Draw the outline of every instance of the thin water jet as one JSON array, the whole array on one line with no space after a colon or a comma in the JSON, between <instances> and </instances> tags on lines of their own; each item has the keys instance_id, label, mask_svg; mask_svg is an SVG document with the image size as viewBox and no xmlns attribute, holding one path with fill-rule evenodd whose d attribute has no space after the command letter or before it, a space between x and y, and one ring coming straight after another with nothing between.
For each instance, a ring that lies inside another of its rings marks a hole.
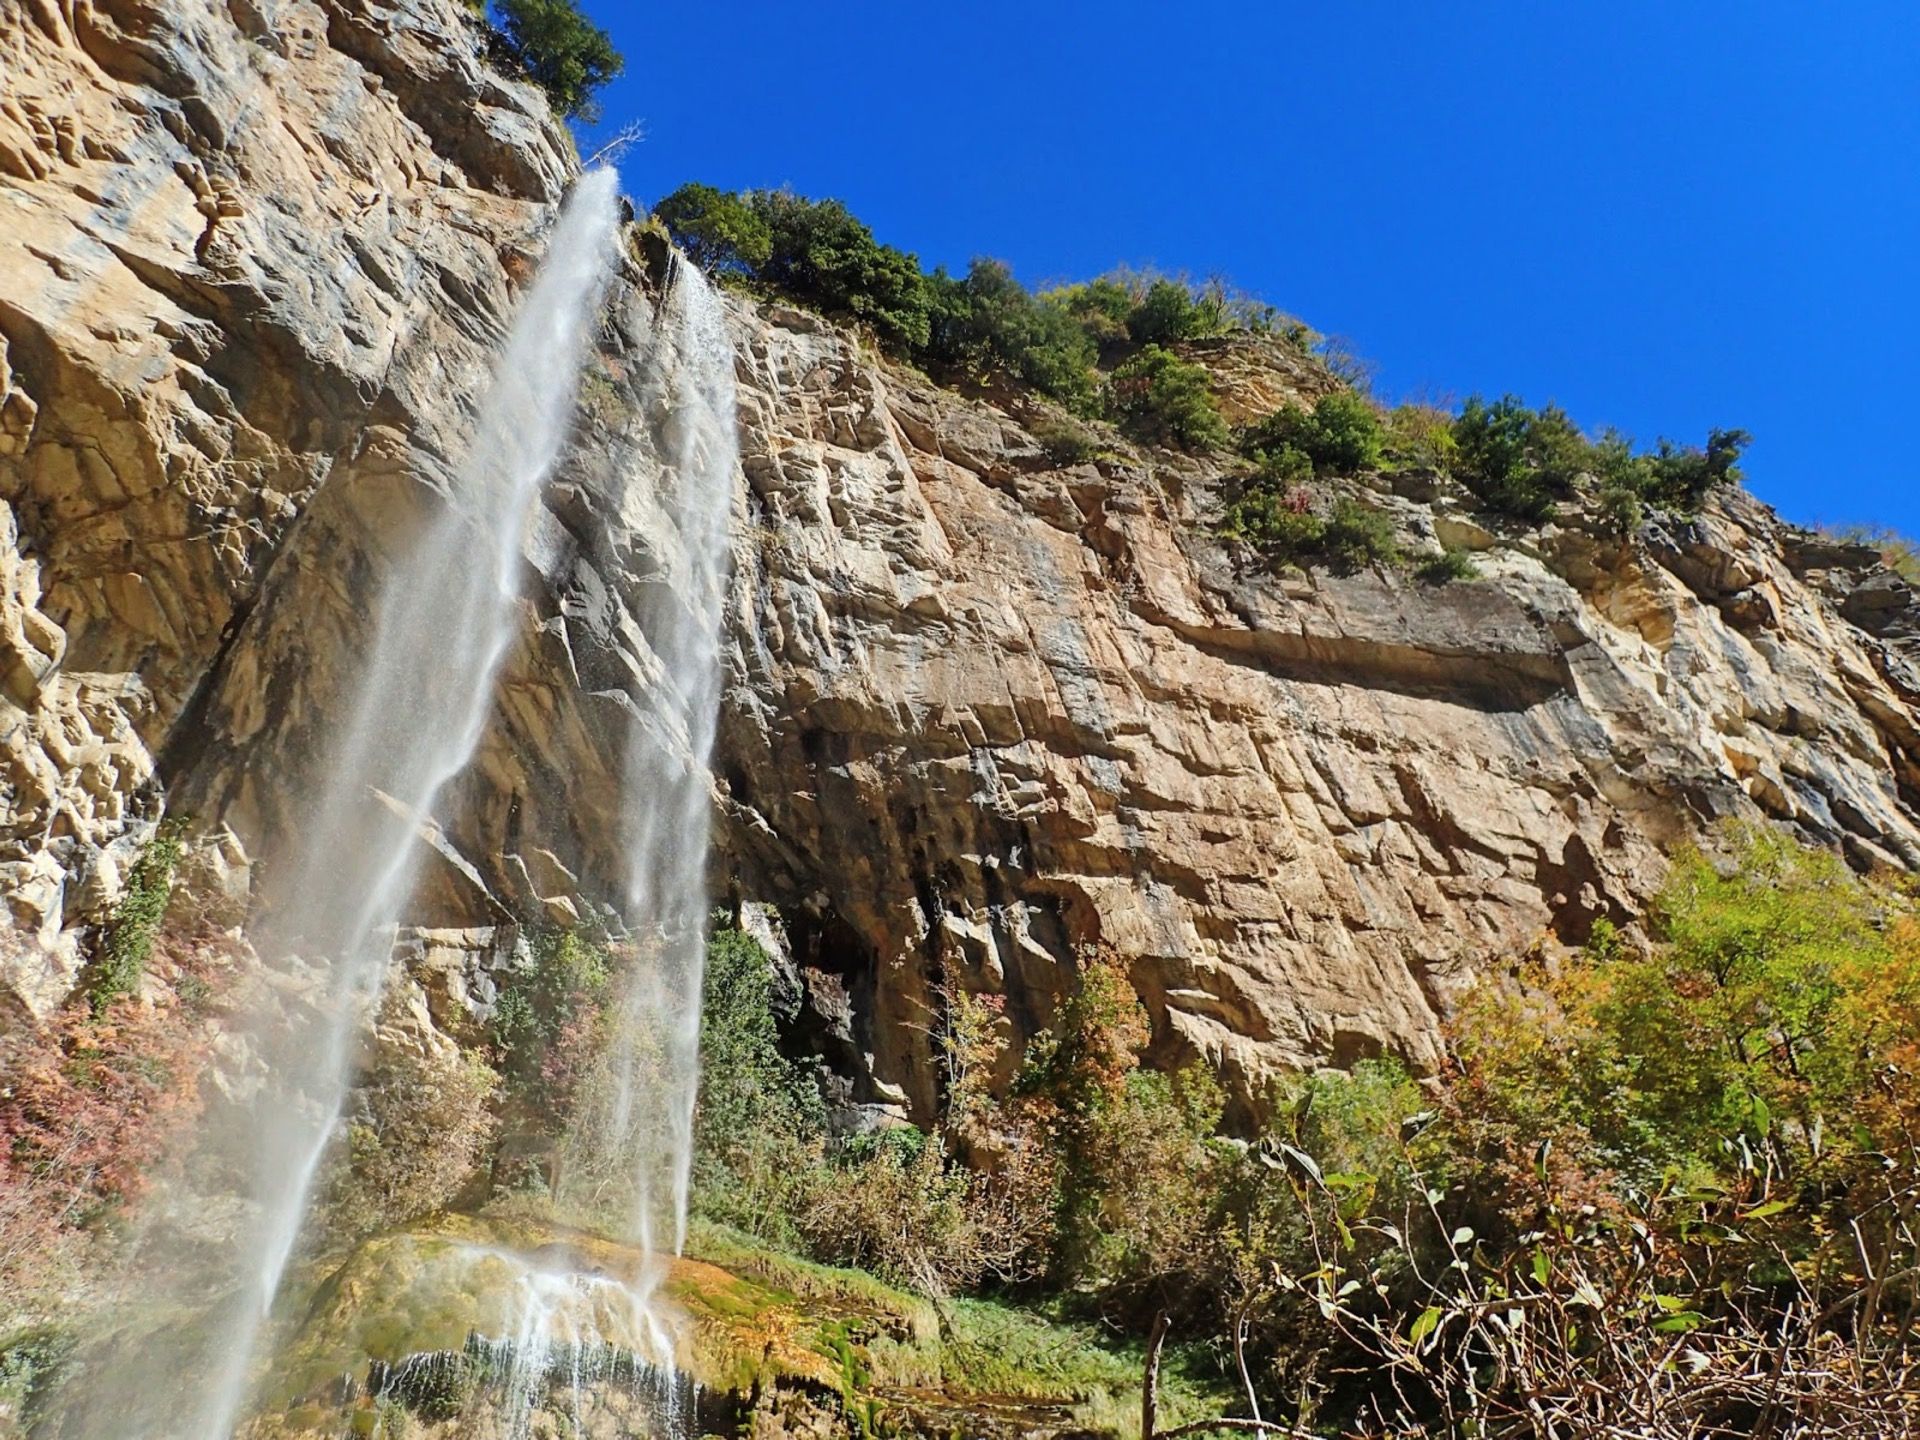
<instances>
[{"instance_id":1,"label":"thin water jet","mask_svg":"<svg viewBox=\"0 0 1920 1440\"><path fill-rule=\"evenodd\" d=\"M685 1241L708 896L706 875L713 784L709 767L720 701L720 641L730 558L730 519L739 460L733 351L720 303L698 269L675 254L641 402L654 427L657 466L636 465L627 504L660 512L677 544L638 587L634 613L656 663L634 717L622 781L629 868L622 913L645 954L626 969L611 1041L566 1137L557 1195L561 1211L606 1222L655 1260L642 1284L657 1284L660 1259L679 1253Z\"/></svg>"}]
</instances>

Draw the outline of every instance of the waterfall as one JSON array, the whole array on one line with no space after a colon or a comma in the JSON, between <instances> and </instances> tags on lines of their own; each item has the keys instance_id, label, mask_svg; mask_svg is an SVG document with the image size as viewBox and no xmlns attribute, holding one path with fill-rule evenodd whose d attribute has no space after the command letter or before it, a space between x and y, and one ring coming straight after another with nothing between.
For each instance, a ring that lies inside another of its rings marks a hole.
<instances>
[{"instance_id":1,"label":"waterfall","mask_svg":"<svg viewBox=\"0 0 1920 1440\"><path fill-rule=\"evenodd\" d=\"M270 991L234 1043L246 1060L241 1090L212 1111L197 1144L193 1167L228 1178L240 1195L236 1237L214 1244L189 1242L204 1197L175 1196L168 1222L143 1239L129 1288L135 1305L164 1323L137 1351L122 1337L74 1382L87 1393L63 1398L59 1433L87 1440L228 1440L246 1402L269 1329L269 1312L297 1249L321 1164L352 1078L356 1049L390 963L393 932L412 887L418 837L443 786L469 762L490 710L495 677L516 631L520 550L532 507L566 440L591 327L618 253L617 177L603 169L579 181L554 227L545 260L517 315L480 406L472 445L449 494L400 555L380 594L346 714L338 718L306 802L304 826L289 856L274 857L267 922L256 943L273 966ZM212 1295L225 1291L211 1320L186 1319Z\"/></svg>"},{"instance_id":2,"label":"waterfall","mask_svg":"<svg viewBox=\"0 0 1920 1440\"><path fill-rule=\"evenodd\" d=\"M719 302L696 266L675 255L642 402L656 434L657 465L636 465L629 487L628 509L657 512L664 524L647 527L679 540L640 583L634 612L654 660L633 724L622 781L628 868L623 910L641 953L625 974L612 1039L566 1138L558 1197L562 1206L620 1227L653 1261L636 1283L646 1293L658 1282L662 1260L684 1246L707 909L706 873L712 793L709 765L720 699L720 638L729 562L729 522L738 457L733 354Z\"/></svg>"}]
</instances>

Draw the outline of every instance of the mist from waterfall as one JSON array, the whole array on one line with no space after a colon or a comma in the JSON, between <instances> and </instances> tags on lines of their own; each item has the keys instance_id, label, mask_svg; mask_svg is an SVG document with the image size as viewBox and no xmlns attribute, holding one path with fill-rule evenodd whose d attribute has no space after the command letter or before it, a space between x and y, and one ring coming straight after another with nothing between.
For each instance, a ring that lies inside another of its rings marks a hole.
<instances>
[{"instance_id":1,"label":"mist from waterfall","mask_svg":"<svg viewBox=\"0 0 1920 1440\"><path fill-rule=\"evenodd\" d=\"M474 438L450 490L397 555L380 593L347 705L316 768L293 854L274 857L257 947L272 967L266 995L232 1039L224 1096L208 1110L181 1193L157 1197L131 1271L129 1305L151 1316L179 1315L134 1351L128 1330L63 1395L54 1433L88 1440L228 1440L250 1395L276 1297L300 1244L316 1185L390 961L394 932L413 887L420 842L442 787L469 762L490 712L495 679L517 629L521 548L532 508L566 443L592 326L618 256L617 177L603 169L583 178L566 201L478 408ZM216 1175L235 1193L232 1240L207 1243L204 1185Z\"/></svg>"},{"instance_id":2,"label":"mist from waterfall","mask_svg":"<svg viewBox=\"0 0 1920 1440\"><path fill-rule=\"evenodd\" d=\"M706 880L712 789L709 766L720 700L720 639L730 556L729 525L738 452L733 351L720 304L698 268L675 255L641 403L654 434L654 464L637 457L625 506L665 522L638 527L659 537L662 547L640 579L634 613L653 660L637 702L622 780L628 869L623 910L638 953L625 970L611 1040L567 1135L557 1190L561 1209L611 1220L650 1257L649 1273L635 1280L644 1293L658 1284L664 1259L681 1251L685 1238L708 898Z\"/></svg>"}]
</instances>

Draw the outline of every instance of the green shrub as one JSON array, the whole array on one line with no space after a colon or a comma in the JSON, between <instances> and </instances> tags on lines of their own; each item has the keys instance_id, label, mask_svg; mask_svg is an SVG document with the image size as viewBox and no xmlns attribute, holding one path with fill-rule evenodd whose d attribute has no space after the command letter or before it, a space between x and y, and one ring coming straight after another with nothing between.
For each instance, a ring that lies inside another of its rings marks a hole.
<instances>
[{"instance_id":1,"label":"green shrub","mask_svg":"<svg viewBox=\"0 0 1920 1440\"><path fill-rule=\"evenodd\" d=\"M854 1136L839 1148L832 1163L811 1188L801 1223L815 1257L827 1262L861 1268L891 1282L932 1293L944 1293L951 1283L971 1284L983 1274L968 1259L979 1240L969 1203L970 1177L964 1169L949 1165L940 1139L907 1125Z\"/></svg>"},{"instance_id":2,"label":"green shrub","mask_svg":"<svg viewBox=\"0 0 1920 1440\"><path fill-rule=\"evenodd\" d=\"M876 241L871 231L836 200L814 201L787 191L751 192L746 202L768 229L769 248L758 277L788 294L832 313L844 314L871 327L885 345L899 353L917 354L930 340L932 293L915 256Z\"/></svg>"},{"instance_id":3,"label":"green shrub","mask_svg":"<svg viewBox=\"0 0 1920 1440\"><path fill-rule=\"evenodd\" d=\"M1472 396L1452 425L1454 471L1490 508L1534 522L1552 517L1558 502L1573 496L1582 478L1596 481L1599 510L1608 527L1622 532L1638 528L1645 506L1691 514L1716 489L1738 483L1742 477L1737 461L1752 438L1743 430L1712 430L1705 450L1681 447L1663 439L1652 453L1636 453L1629 437L1608 430L1598 441L1589 442L1562 410L1549 404L1536 412L1511 394L1491 404Z\"/></svg>"},{"instance_id":4,"label":"green shrub","mask_svg":"<svg viewBox=\"0 0 1920 1440\"><path fill-rule=\"evenodd\" d=\"M1288 448L1266 454L1263 469L1245 481L1239 497L1228 507L1222 532L1250 543L1274 564L1304 567L1319 562L1346 573L1373 564L1397 564L1401 555L1389 516L1350 497L1338 497L1329 505L1299 481L1300 474L1311 473L1302 453Z\"/></svg>"},{"instance_id":5,"label":"green shrub","mask_svg":"<svg viewBox=\"0 0 1920 1440\"><path fill-rule=\"evenodd\" d=\"M1468 399L1453 426L1457 474L1492 510L1537 522L1553 516L1557 502L1572 494L1577 477L1592 464L1589 447L1565 412L1551 405L1535 411L1510 394L1489 405L1477 396Z\"/></svg>"},{"instance_id":6,"label":"green shrub","mask_svg":"<svg viewBox=\"0 0 1920 1440\"><path fill-rule=\"evenodd\" d=\"M1126 319L1127 333L1133 341L1142 345L1164 345L1221 333L1228 325L1223 298L1216 290L1196 290L1184 282L1162 277L1150 281Z\"/></svg>"},{"instance_id":7,"label":"green shrub","mask_svg":"<svg viewBox=\"0 0 1920 1440\"><path fill-rule=\"evenodd\" d=\"M1097 345L1108 346L1126 341L1129 337L1128 323L1136 305L1136 295L1127 285L1113 278L1102 277L1089 282L1062 287L1042 296L1045 301L1071 316Z\"/></svg>"},{"instance_id":8,"label":"green shrub","mask_svg":"<svg viewBox=\"0 0 1920 1440\"><path fill-rule=\"evenodd\" d=\"M1353 390L1340 390L1322 397L1311 411L1291 403L1247 429L1241 440L1243 450L1255 455L1290 448L1306 456L1318 474L1352 475L1378 466L1382 452L1383 430L1373 406Z\"/></svg>"},{"instance_id":9,"label":"green shrub","mask_svg":"<svg viewBox=\"0 0 1920 1440\"><path fill-rule=\"evenodd\" d=\"M0 1427L10 1421L21 1425L36 1418L37 1403L49 1394L76 1342L72 1332L47 1326L12 1332L0 1339Z\"/></svg>"},{"instance_id":10,"label":"green shrub","mask_svg":"<svg viewBox=\"0 0 1920 1440\"><path fill-rule=\"evenodd\" d=\"M1479 571L1469 551L1450 547L1421 561L1414 572L1421 581L1434 585L1443 585L1456 581L1477 578Z\"/></svg>"},{"instance_id":11,"label":"green shrub","mask_svg":"<svg viewBox=\"0 0 1920 1440\"><path fill-rule=\"evenodd\" d=\"M1399 560L1399 552L1390 517L1383 511L1348 497L1341 497L1334 502L1328 518L1323 543L1325 552L1338 568L1355 569L1374 563L1393 564Z\"/></svg>"},{"instance_id":12,"label":"green shrub","mask_svg":"<svg viewBox=\"0 0 1920 1440\"><path fill-rule=\"evenodd\" d=\"M699 267L715 274L754 275L771 257L773 237L769 223L740 195L689 182L665 197L654 207L653 214L666 227L674 243Z\"/></svg>"},{"instance_id":13,"label":"green shrub","mask_svg":"<svg viewBox=\"0 0 1920 1440\"><path fill-rule=\"evenodd\" d=\"M1382 452L1387 464L1396 469L1413 469L1445 472L1453 466L1457 452L1453 431L1454 416L1438 406L1411 402L1402 404L1387 412L1382 425Z\"/></svg>"},{"instance_id":14,"label":"green shrub","mask_svg":"<svg viewBox=\"0 0 1920 1440\"><path fill-rule=\"evenodd\" d=\"M1042 414L1029 422L1028 430L1054 463L1065 465L1079 464L1095 457L1103 448L1098 436L1086 426L1068 417Z\"/></svg>"},{"instance_id":15,"label":"green shrub","mask_svg":"<svg viewBox=\"0 0 1920 1440\"><path fill-rule=\"evenodd\" d=\"M779 1244L798 1241L794 1222L804 1205L810 1172L820 1163L826 1140L826 1116L817 1086L808 1073L781 1053L773 999L772 962L760 945L744 932L722 925L709 936L701 1013L701 1068L694 1120L693 1179L696 1207L705 1217Z\"/></svg>"},{"instance_id":16,"label":"green shrub","mask_svg":"<svg viewBox=\"0 0 1920 1440\"><path fill-rule=\"evenodd\" d=\"M1277 565L1301 565L1321 555L1325 538L1327 521L1312 508L1313 496L1304 489L1249 488L1229 507L1222 529L1224 534L1251 543Z\"/></svg>"},{"instance_id":17,"label":"green shrub","mask_svg":"<svg viewBox=\"0 0 1920 1440\"><path fill-rule=\"evenodd\" d=\"M1737 484L1744 478L1737 461L1753 439L1746 430L1713 429L1704 449L1678 446L1663 438L1650 458L1651 480L1648 497L1658 506L1683 512L1694 512L1712 491Z\"/></svg>"},{"instance_id":18,"label":"green shrub","mask_svg":"<svg viewBox=\"0 0 1920 1440\"><path fill-rule=\"evenodd\" d=\"M94 1015L102 1015L113 1000L132 992L143 973L172 894L173 873L181 851L185 821L170 818L160 824L129 875L126 886L105 929L101 953L86 993Z\"/></svg>"},{"instance_id":19,"label":"green shrub","mask_svg":"<svg viewBox=\"0 0 1920 1440\"><path fill-rule=\"evenodd\" d=\"M598 1058L606 1013L612 1002L611 957L604 947L575 931L547 930L532 935L525 960L504 976L489 1022L489 1037L495 1060L505 1080L508 1098L542 1121L567 1112L577 1089Z\"/></svg>"},{"instance_id":20,"label":"green shrub","mask_svg":"<svg viewBox=\"0 0 1920 1440\"><path fill-rule=\"evenodd\" d=\"M1519 989L1489 988L1464 1009L1458 1048L1485 1115L1502 1115L1519 1134L1569 1136L1594 1164L1639 1184L1657 1184L1666 1173L1724 1178L1741 1163L1729 1136L1778 1151L1780 1163L1809 1175L1859 1149L1882 1150L1903 1121L1886 1107L1878 1077L1912 1051L1920 1013L1920 932L1909 904L1855 879L1835 855L1803 848L1772 830L1731 831L1730 855L1717 860L1695 850L1682 850L1654 908L1655 950L1633 953L1601 926L1587 946L1587 963Z\"/></svg>"},{"instance_id":21,"label":"green shrub","mask_svg":"<svg viewBox=\"0 0 1920 1440\"><path fill-rule=\"evenodd\" d=\"M1080 412L1091 408L1096 392L1097 345L1065 308L1030 294L1001 261L976 259L964 280L956 280L939 270L928 282L933 296L930 334L923 356L938 364L976 374L999 371L1020 379Z\"/></svg>"},{"instance_id":22,"label":"green shrub","mask_svg":"<svg viewBox=\"0 0 1920 1440\"><path fill-rule=\"evenodd\" d=\"M544 91L555 112L566 118L593 121L599 117L594 94L621 73L624 62L607 33L582 14L574 0L492 0L498 19L491 33L490 50L494 59L525 76Z\"/></svg>"},{"instance_id":23,"label":"green shrub","mask_svg":"<svg viewBox=\"0 0 1920 1440\"><path fill-rule=\"evenodd\" d=\"M1147 346L1113 372L1108 387L1108 408L1133 435L1151 443L1172 445L1192 451L1218 450L1226 444L1229 435L1211 391L1208 372L1202 366L1184 361L1159 346Z\"/></svg>"}]
</instances>

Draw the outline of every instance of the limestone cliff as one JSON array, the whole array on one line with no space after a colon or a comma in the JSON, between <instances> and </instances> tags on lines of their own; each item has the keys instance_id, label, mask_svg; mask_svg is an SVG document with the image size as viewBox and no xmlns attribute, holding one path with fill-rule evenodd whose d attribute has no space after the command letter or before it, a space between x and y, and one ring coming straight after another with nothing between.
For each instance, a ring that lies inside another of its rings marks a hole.
<instances>
[{"instance_id":1,"label":"limestone cliff","mask_svg":"<svg viewBox=\"0 0 1920 1440\"><path fill-rule=\"evenodd\" d=\"M1162 1057L1205 1056L1247 1101L1271 1069L1390 1051L1430 1064L1450 994L1472 970L1548 935L1578 942L1596 917L1633 922L1670 847L1722 816L1772 817L1868 866L1920 863L1919 606L1874 554L1797 532L1744 495L1615 541L1576 512L1547 528L1505 528L1444 483L1413 475L1378 497L1407 543L1473 548L1482 578L1438 587L1395 573L1274 575L1217 536L1221 467L1103 437L1096 459L1062 465L1034 435L1046 405L1018 392L966 395L880 359L852 333L812 315L739 297L730 302L743 406L727 692L715 773L716 893L767 905L805 997L801 1041L824 1054L846 1104L926 1113L939 1098L925 1032L938 983L1003 993L1016 1031L1043 1024L1086 947L1118 955L1151 1006ZM69 993L160 810L191 816L200 866L244 909L271 903L271 859L300 816L303 767L349 676L370 597L426 507L461 502L447 490L487 362L577 158L535 93L489 72L453 0L29 0L0 12L0 838L0 1027L28 1033ZM490 957L519 924L590 919L620 873L616 774L633 697L655 669L634 615L672 579L676 543L647 494L660 424L637 377L654 295L639 249L607 309L573 454L526 543L525 621L481 756L450 797L411 952L423 1024L457 1027L485 1011ZM1249 336L1199 349L1237 417L1326 384L1282 346Z\"/></svg>"}]
</instances>

